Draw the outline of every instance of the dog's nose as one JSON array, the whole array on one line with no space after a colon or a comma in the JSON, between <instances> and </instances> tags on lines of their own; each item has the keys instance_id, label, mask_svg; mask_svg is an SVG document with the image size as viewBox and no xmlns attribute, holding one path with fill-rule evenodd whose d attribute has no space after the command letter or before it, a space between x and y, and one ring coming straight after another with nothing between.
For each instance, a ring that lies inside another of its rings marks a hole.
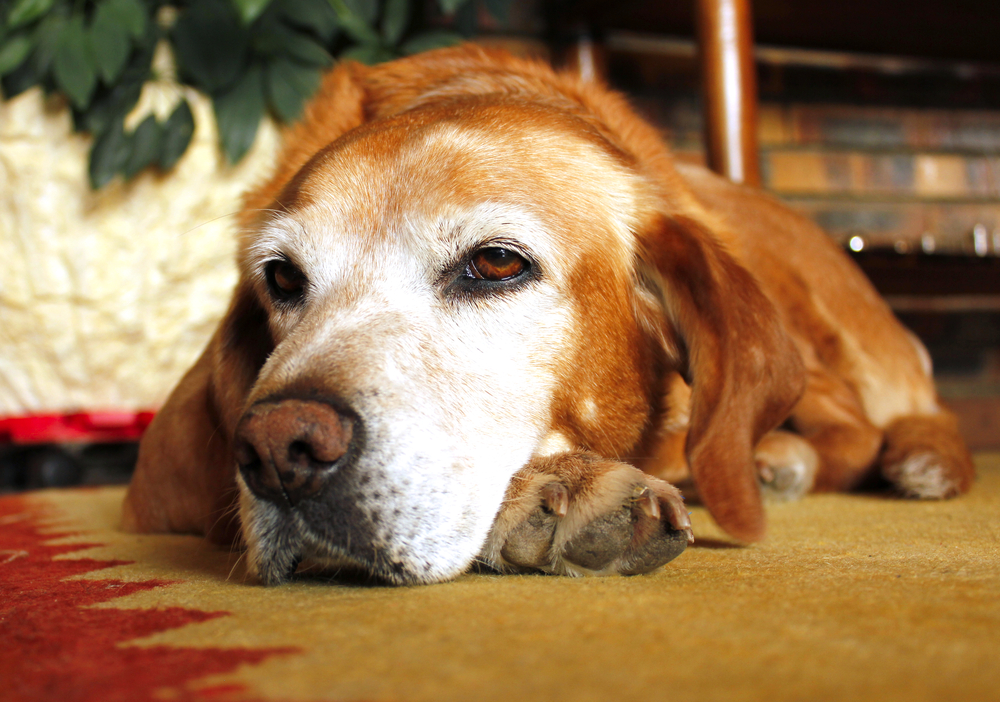
<instances>
[{"instance_id":1,"label":"dog's nose","mask_svg":"<svg viewBox=\"0 0 1000 702\"><path fill-rule=\"evenodd\" d=\"M286 502L292 506L317 494L329 476L337 470L339 463L348 451L353 433L353 420L326 402L294 399L279 400L256 404L244 414L237 428L234 449L241 472L248 486L255 495L280 504Z\"/></svg>"}]
</instances>

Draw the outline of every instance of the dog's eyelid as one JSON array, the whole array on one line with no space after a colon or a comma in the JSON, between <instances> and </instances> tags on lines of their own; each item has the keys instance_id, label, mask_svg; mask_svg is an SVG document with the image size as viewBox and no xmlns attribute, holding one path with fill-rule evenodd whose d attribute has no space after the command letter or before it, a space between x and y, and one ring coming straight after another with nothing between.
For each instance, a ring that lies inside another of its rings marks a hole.
<instances>
[{"instance_id":1,"label":"dog's eyelid","mask_svg":"<svg viewBox=\"0 0 1000 702\"><path fill-rule=\"evenodd\" d=\"M307 277L301 269L286 256L282 255L264 262L263 270L264 277L269 293L274 301L284 304L297 304L304 296L309 282Z\"/></svg>"},{"instance_id":2,"label":"dog's eyelid","mask_svg":"<svg viewBox=\"0 0 1000 702\"><path fill-rule=\"evenodd\" d=\"M469 260L475 255L480 252L489 249L501 249L509 251L523 258L534 268L537 258L535 254L529 247L519 240L512 237L498 235L481 240L481 241L465 249L464 259Z\"/></svg>"},{"instance_id":3,"label":"dog's eyelid","mask_svg":"<svg viewBox=\"0 0 1000 702\"><path fill-rule=\"evenodd\" d=\"M492 248L500 248L509 250L519 255L532 262L534 257L532 253L525 244L515 239L501 236L497 236L499 237L486 239L470 249L471 254L485 249Z\"/></svg>"}]
</instances>

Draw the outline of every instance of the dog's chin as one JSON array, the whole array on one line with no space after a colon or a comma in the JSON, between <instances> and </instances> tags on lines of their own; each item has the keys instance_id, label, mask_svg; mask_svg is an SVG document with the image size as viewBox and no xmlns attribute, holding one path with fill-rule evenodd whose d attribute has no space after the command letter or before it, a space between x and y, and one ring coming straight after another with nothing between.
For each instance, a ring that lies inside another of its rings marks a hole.
<instances>
[{"instance_id":1,"label":"dog's chin","mask_svg":"<svg viewBox=\"0 0 1000 702\"><path fill-rule=\"evenodd\" d=\"M279 585L289 581L298 572L306 575L373 584L404 585L430 584L452 579L466 570L474 557L472 553L463 562L452 550L446 558L436 559L422 554L419 558L400 554L387 545L357 544L350 548L334 543L316 533L300 516L280 509L272 504L255 499L242 491L240 515L250 574L265 586Z\"/></svg>"},{"instance_id":2,"label":"dog's chin","mask_svg":"<svg viewBox=\"0 0 1000 702\"><path fill-rule=\"evenodd\" d=\"M302 538L297 535L282 535L273 541L255 544L250 550L250 571L262 585L271 586L283 584L295 577L317 578L348 583L376 585L421 585L444 581L455 577L464 571L465 567L444 570L420 571L411 568L405 563L385 557L378 551L374 552L375 558L364 558L345 552L339 547L306 537Z\"/></svg>"}]
</instances>

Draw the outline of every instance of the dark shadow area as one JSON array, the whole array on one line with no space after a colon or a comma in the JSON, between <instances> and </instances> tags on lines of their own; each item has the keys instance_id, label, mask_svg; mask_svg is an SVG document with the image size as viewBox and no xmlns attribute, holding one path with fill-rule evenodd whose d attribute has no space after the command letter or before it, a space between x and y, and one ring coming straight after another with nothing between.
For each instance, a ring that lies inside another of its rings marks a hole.
<instances>
[{"instance_id":1,"label":"dark shadow area","mask_svg":"<svg viewBox=\"0 0 1000 702\"><path fill-rule=\"evenodd\" d=\"M138 441L84 444L67 443L57 444L52 443L23 445L17 444L0 446L0 494L46 488L80 486L123 485L129 483L138 455Z\"/></svg>"},{"instance_id":2,"label":"dark shadow area","mask_svg":"<svg viewBox=\"0 0 1000 702\"><path fill-rule=\"evenodd\" d=\"M746 548L747 546L739 543L720 539L699 537L696 536L693 544L690 544L689 548L701 548L713 550L729 550L734 549L736 550Z\"/></svg>"}]
</instances>

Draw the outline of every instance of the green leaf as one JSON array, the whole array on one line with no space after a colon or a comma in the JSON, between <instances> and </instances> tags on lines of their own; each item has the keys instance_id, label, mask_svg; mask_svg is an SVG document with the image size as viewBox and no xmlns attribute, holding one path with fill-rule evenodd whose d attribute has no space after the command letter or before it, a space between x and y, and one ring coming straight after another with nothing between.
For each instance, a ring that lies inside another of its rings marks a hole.
<instances>
[{"instance_id":1,"label":"green leaf","mask_svg":"<svg viewBox=\"0 0 1000 702\"><path fill-rule=\"evenodd\" d=\"M343 0L343 2L351 13L370 26L374 24L379 14L379 0Z\"/></svg>"},{"instance_id":2,"label":"green leaf","mask_svg":"<svg viewBox=\"0 0 1000 702\"><path fill-rule=\"evenodd\" d=\"M289 122L297 119L301 112L303 104L314 94L320 83L322 73L317 69L305 67L286 59L279 59L267 66L266 80L269 104L282 121Z\"/></svg>"},{"instance_id":3,"label":"green leaf","mask_svg":"<svg viewBox=\"0 0 1000 702\"><path fill-rule=\"evenodd\" d=\"M438 4L442 12L446 15L453 15L459 8L465 4L467 0L438 0Z\"/></svg>"},{"instance_id":4,"label":"green leaf","mask_svg":"<svg viewBox=\"0 0 1000 702\"><path fill-rule=\"evenodd\" d=\"M402 36L405 30L409 20L409 0L388 0L385 9L382 22L382 35L386 43L392 46L396 45Z\"/></svg>"},{"instance_id":5,"label":"green leaf","mask_svg":"<svg viewBox=\"0 0 1000 702\"><path fill-rule=\"evenodd\" d=\"M286 46L294 43L299 34L279 21L268 21L264 20L258 25L251 34L251 52L272 56L284 53Z\"/></svg>"},{"instance_id":6,"label":"green leaf","mask_svg":"<svg viewBox=\"0 0 1000 702\"><path fill-rule=\"evenodd\" d=\"M17 0L11 8L7 16L6 25L9 29L14 29L32 22L48 12L54 6L54 0Z\"/></svg>"},{"instance_id":7,"label":"green leaf","mask_svg":"<svg viewBox=\"0 0 1000 702\"><path fill-rule=\"evenodd\" d=\"M329 43L335 35L338 27L337 15L328 0L275 0L276 9L280 15L296 26L311 31L323 41Z\"/></svg>"},{"instance_id":8,"label":"green leaf","mask_svg":"<svg viewBox=\"0 0 1000 702\"><path fill-rule=\"evenodd\" d=\"M199 0L181 13L173 29L174 46L178 67L183 75L189 78L194 85L212 94L226 91L242 73L247 61L249 44L249 33L239 22L229 4L220 0Z\"/></svg>"},{"instance_id":9,"label":"green leaf","mask_svg":"<svg viewBox=\"0 0 1000 702\"><path fill-rule=\"evenodd\" d=\"M59 14L53 13L46 17L28 32L34 47L27 59L2 76L2 87L5 99L9 99L36 85L46 83L53 53L66 18Z\"/></svg>"},{"instance_id":10,"label":"green leaf","mask_svg":"<svg viewBox=\"0 0 1000 702\"><path fill-rule=\"evenodd\" d=\"M506 25L509 19L512 0L485 0L485 5L489 14L493 17L502 25Z\"/></svg>"},{"instance_id":11,"label":"green leaf","mask_svg":"<svg viewBox=\"0 0 1000 702\"><path fill-rule=\"evenodd\" d=\"M0 75L4 75L21 65L27 57L34 45L32 40L28 35L22 34L15 34L6 38L0 46Z\"/></svg>"},{"instance_id":12,"label":"green leaf","mask_svg":"<svg viewBox=\"0 0 1000 702\"><path fill-rule=\"evenodd\" d=\"M380 37L373 27L378 11L378 4L376 0L329 0L337 15L338 24L351 37L356 41L362 44L374 45L380 43Z\"/></svg>"},{"instance_id":13,"label":"green leaf","mask_svg":"<svg viewBox=\"0 0 1000 702\"><path fill-rule=\"evenodd\" d=\"M306 34L292 29L278 22L262 22L254 33L253 47L256 52L273 56L278 55L288 56L307 64L315 66L328 66L332 61L331 55L319 44Z\"/></svg>"},{"instance_id":14,"label":"green leaf","mask_svg":"<svg viewBox=\"0 0 1000 702\"><path fill-rule=\"evenodd\" d=\"M82 109L87 108L96 85L97 76L92 63L88 37L85 31L82 16L78 15L71 18L65 25L60 35L53 58L53 72L57 85L69 97L75 108Z\"/></svg>"},{"instance_id":15,"label":"green leaf","mask_svg":"<svg viewBox=\"0 0 1000 702\"><path fill-rule=\"evenodd\" d=\"M321 45L304 35L299 34L297 40L286 46L286 51L288 56L295 59L300 62L311 66L324 67L328 66L333 62L333 58Z\"/></svg>"},{"instance_id":16,"label":"green leaf","mask_svg":"<svg viewBox=\"0 0 1000 702\"><path fill-rule=\"evenodd\" d=\"M122 79L109 88L98 90L87 109L78 115L77 124L77 131L89 131L95 134L103 133L111 125L116 121L120 121L133 109L141 94L143 79L138 76L131 76L127 70Z\"/></svg>"},{"instance_id":17,"label":"green leaf","mask_svg":"<svg viewBox=\"0 0 1000 702\"><path fill-rule=\"evenodd\" d=\"M174 166L187 149L193 136L195 126L192 112L187 101L182 99L163 126L164 137L159 160L160 167L164 170L168 170Z\"/></svg>"},{"instance_id":18,"label":"green leaf","mask_svg":"<svg viewBox=\"0 0 1000 702\"><path fill-rule=\"evenodd\" d=\"M116 121L109 129L97 136L91 149L89 167L89 175L91 186L94 190L99 189L109 182L124 166L128 156L128 150L129 144L121 121Z\"/></svg>"},{"instance_id":19,"label":"green leaf","mask_svg":"<svg viewBox=\"0 0 1000 702\"><path fill-rule=\"evenodd\" d=\"M4 99L10 99L40 83L42 79L40 74L36 71L33 61L29 60L24 62L0 79L0 89L2 89Z\"/></svg>"},{"instance_id":20,"label":"green leaf","mask_svg":"<svg viewBox=\"0 0 1000 702\"><path fill-rule=\"evenodd\" d=\"M117 22L123 26L133 38L140 39L146 33L147 23L149 19L148 11L141 0L105 0L104 4L110 5L109 10Z\"/></svg>"},{"instance_id":21,"label":"green leaf","mask_svg":"<svg viewBox=\"0 0 1000 702\"><path fill-rule=\"evenodd\" d=\"M52 64L55 53L59 45L61 34L67 22L66 17L58 13L53 13L48 15L39 23L34 31L36 43L36 48L30 61L35 65L36 72L40 75L48 72Z\"/></svg>"},{"instance_id":22,"label":"green leaf","mask_svg":"<svg viewBox=\"0 0 1000 702\"><path fill-rule=\"evenodd\" d=\"M353 47L341 53L341 59L354 60L369 65L373 65L379 63L392 60L398 57L392 52L380 45L366 45L362 44Z\"/></svg>"},{"instance_id":23,"label":"green leaf","mask_svg":"<svg viewBox=\"0 0 1000 702\"><path fill-rule=\"evenodd\" d=\"M460 35L446 30L430 30L416 35L404 43L400 48L403 54L409 55L437 48L455 45L462 42L464 38Z\"/></svg>"},{"instance_id":24,"label":"green leaf","mask_svg":"<svg viewBox=\"0 0 1000 702\"><path fill-rule=\"evenodd\" d=\"M98 6L89 29L90 45L96 66L104 83L111 86L121 74L129 57L131 46L127 28L119 22L112 3L105 2Z\"/></svg>"},{"instance_id":25,"label":"green leaf","mask_svg":"<svg viewBox=\"0 0 1000 702\"><path fill-rule=\"evenodd\" d=\"M352 39L361 44L370 45L374 46L380 43L380 39L379 34L359 17L353 14L348 14L339 17L340 26Z\"/></svg>"},{"instance_id":26,"label":"green leaf","mask_svg":"<svg viewBox=\"0 0 1000 702\"><path fill-rule=\"evenodd\" d=\"M142 121L129 138L130 151L124 165L124 175L127 181L131 179L146 167L158 161L163 141L162 129L153 115L149 115Z\"/></svg>"},{"instance_id":27,"label":"green leaf","mask_svg":"<svg viewBox=\"0 0 1000 702\"><path fill-rule=\"evenodd\" d=\"M263 73L260 67L254 64L243 75L230 90L213 98L221 145L229 162L234 165L241 159L253 144L259 124L265 113L265 98L263 84Z\"/></svg>"},{"instance_id":28,"label":"green leaf","mask_svg":"<svg viewBox=\"0 0 1000 702\"><path fill-rule=\"evenodd\" d=\"M266 9L271 0L231 0L233 5L244 25L249 25L260 16L262 12Z\"/></svg>"},{"instance_id":29,"label":"green leaf","mask_svg":"<svg viewBox=\"0 0 1000 702\"><path fill-rule=\"evenodd\" d=\"M451 24L451 29L468 38L473 36L478 32L479 26L478 8L476 3L462 3L455 12Z\"/></svg>"}]
</instances>

